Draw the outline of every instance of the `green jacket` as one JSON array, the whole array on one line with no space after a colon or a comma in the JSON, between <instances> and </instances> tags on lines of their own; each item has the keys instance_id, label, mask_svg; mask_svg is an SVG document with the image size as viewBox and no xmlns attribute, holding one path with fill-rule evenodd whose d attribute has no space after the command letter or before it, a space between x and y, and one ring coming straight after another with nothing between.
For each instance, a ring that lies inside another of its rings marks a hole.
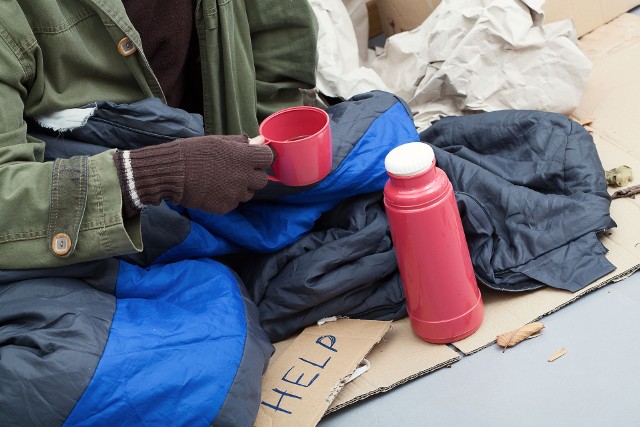
<instances>
[{"instance_id":1,"label":"green jacket","mask_svg":"<svg viewBox=\"0 0 640 427\"><path fill-rule=\"evenodd\" d=\"M111 150L91 157L43 162L44 143L27 134L25 119L104 100L120 103L131 103L147 97L165 97L142 51L140 39L119 0L0 0L0 269L51 267L130 253L142 249L139 218L124 220L121 213L122 199ZM307 0L197 0L196 23L200 44L204 91L205 131L210 134L238 134L244 132L252 136L258 134L258 121L270 113L302 101L299 88L313 88L315 81L317 28L315 18Z\"/></svg>"}]
</instances>

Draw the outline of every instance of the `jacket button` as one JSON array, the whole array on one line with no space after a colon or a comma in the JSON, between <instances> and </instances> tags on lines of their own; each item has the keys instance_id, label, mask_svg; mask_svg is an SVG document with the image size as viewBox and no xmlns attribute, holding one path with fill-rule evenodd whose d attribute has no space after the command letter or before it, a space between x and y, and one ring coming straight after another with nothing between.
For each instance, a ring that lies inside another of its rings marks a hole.
<instances>
[{"instance_id":1,"label":"jacket button","mask_svg":"<svg viewBox=\"0 0 640 427\"><path fill-rule=\"evenodd\" d=\"M129 56L133 54L137 51L137 49L132 40L128 37L123 37L118 44L118 51L121 55L125 57Z\"/></svg>"},{"instance_id":2,"label":"jacket button","mask_svg":"<svg viewBox=\"0 0 640 427\"><path fill-rule=\"evenodd\" d=\"M59 233L54 236L52 240L52 250L56 255L61 256L68 254L71 249L72 243L70 238L67 234L63 233Z\"/></svg>"}]
</instances>

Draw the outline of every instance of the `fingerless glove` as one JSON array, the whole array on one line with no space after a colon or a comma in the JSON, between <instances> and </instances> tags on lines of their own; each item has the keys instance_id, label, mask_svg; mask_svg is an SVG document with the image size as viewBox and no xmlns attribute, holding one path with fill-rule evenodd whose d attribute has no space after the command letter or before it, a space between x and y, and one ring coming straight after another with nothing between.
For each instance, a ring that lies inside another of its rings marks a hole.
<instances>
[{"instance_id":1,"label":"fingerless glove","mask_svg":"<svg viewBox=\"0 0 640 427\"><path fill-rule=\"evenodd\" d=\"M264 169L273 162L273 152L269 146L248 144L248 136L206 136L182 139L167 143L131 150L117 150L114 159L122 191L124 204L123 213L129 217L138 214L145 205L155 205L164 200L190 208L219 214L223 214L237 207L240 202L245 202L251 199L255 191L266 186L268 178Z\"/></svg>"}]
</instances>

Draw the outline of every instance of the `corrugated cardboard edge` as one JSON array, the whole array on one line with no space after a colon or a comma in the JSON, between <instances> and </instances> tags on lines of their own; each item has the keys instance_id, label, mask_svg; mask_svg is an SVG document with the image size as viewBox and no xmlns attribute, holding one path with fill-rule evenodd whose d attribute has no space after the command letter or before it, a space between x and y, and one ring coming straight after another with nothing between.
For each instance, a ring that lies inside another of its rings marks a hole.
<instances>
[{"instance_id":1,"label":"corrugated cardboard edge","mask_svg":"<svg viewBox=\"0 0 640 427\"><path fill-rule=\"evenodd\" d=\"M413 334L408 317L393 322L391 328L380 342L367 357L371 364L369 371L363 376L348 384L338 396L327 412L332 412L368 397L388 391L413 379L454 363L460 360L462 356L449 346L432 344L422 341Z\"/></svg>"},{"instance_id":2,"label":"corrugated cardboard edge","mask_svg":"<svg viewBox=\"0 0 640 427\"><path fill-rule=\"evenodd\" d=\"M329 408L326 413L327 414L337 411L345 407L378 394L383 393L414 379L445 367L449 367L454 363L462 359L462 356L457 356L448 360L411 375L386 387L380 387L376 389L349 399Z\"/></svg>"},{"instance_id":3,"label":"corrugated cardboard edge","mask_svg":"<svg viewBox=\"0 0 640 427\"><path fill-rule=\"evenodd\" d=\"M640 269L640 264L636 264L636 265L604 281L591 285L578 293L579 294L571 294L574 296L561 304L529 320L512 323L518 326L502 328L501 332L496 332L496 337L499 333L503 333L510 329L515 329L529 323L542 320L546 316L559 310L574 302L580 298L590 293L610 284L624 279ZM473 354L496 343L496 338L481 345L468 347L467 347L462 344L453 344L466 356Z\"/></svg>"}]
</instances>

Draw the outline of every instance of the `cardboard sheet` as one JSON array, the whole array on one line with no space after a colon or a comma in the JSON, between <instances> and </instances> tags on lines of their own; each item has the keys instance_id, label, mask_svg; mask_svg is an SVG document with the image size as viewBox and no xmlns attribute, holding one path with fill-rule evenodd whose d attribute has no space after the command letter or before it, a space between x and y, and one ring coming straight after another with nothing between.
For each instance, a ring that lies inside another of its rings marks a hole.
<instances>
[{"instance_id":1,"label":"cardboard sheet","mask_svg":"<svg viewBox=\"0 0 640 427\"><path fill-rule=\"evenodd\" d=\"M332 412L351 404L369 397L392 389L413 379L443 367L449 366L462 358L459 354L447 346L430 344L421 340L414 335L409 324L409 320L406 318L392 323L391 328L380 342L367 357L371 365L369 371L352 382L348 383L337 397L327 412Z\"/></svg>"},{"instance_id":2,"label":"cardboard sheet","mask_svg":"<svg viewBox=\"0 0 640 427\"><path fill-rule=\"evenodd\" d=\"M384 34L388 37L401 32L412 30L421 24L433 11L436 7L440 4L441 0L376 0L378 8L379 17Z\"/></svg>"},{"instance_id":3,"label":"cardboard sheet","mask_svg":"<svg viewBox=\"0 0 640 427\"><path fill-rule=\"evenodd\" d=\"M580 120L593 120L588 126L593 129L592 133L604 168L609 169L625 164L634 170L635 176L630 185L640 185L640 125L638 121L636 104L640 98L640 44L640 16L625 14L610 23L599 28L581 39L580 46L593 63L593 70L580 105L573 115ZM612 200L611 215L618 225L600 240L609 251L607 257L616 267L615 271L576 293L547 288L527 293L504 293L481 288L485 307L485 318L480 329L470 337L454 344L462 353L471 354L493 343L497 334L512 330L532 321L540 319L585 295L612 282L623 279L640 267L640 199L625 198ZM611 194L618 188L610 188Z\"/></svg>"},{"instance_id":4,"label":"cardboard sheet","mask_svg":"<svg viewBox=\"0 0 640 427\"><path fill-rule=\"evenodd\" d=\"M629 185L640 185L640 122L637 117L637 103L640 98L640 17L626 14L588 34L579 41L579 45L593 63L593 70L579 106L573 114L579 121L588 120L604 168L609 169L625 164L634 169L634 179ZM609 251L606 257L617 267L614 272L598 280L579 292L575 293L548 288L526 293L509 293L481 289L485 306L485 319L481 328L472 336L453 345L464 354L471 354L494 343L498 334L518 328L529 322L540 319L544 322L544 316L561 308L585 295L613 282L623 279L640 268L640 196L636 199L626 198L612 200L611 214L618 226L601 237L601 241ZM433 345L422 342L413 335L408 320L393 322L390 330L367 358L371 361L371 370L347 385L336 398L328 411L334 411L370 396L390 390L412 379L456 362L461 356L448 346ZM610 188L611 193L618 188Z\"/></svg>"},{"instance_id":5,"label":"cardboard sheet","mask_svg":"<svg viewBox=\"0 0 640 427\"><path fill-rule=\"evenodd\" d=\"M259 427L280 426L303 427L316 425L335 398L349 380L374 345L380 341L389 328L391 322L347 319L338 320L308 327L292 340L280 343L263 378L261 396L262 400L254 426Z\"/></svg>"},{"instance_id":6,"label":"cardboard sheet","mask_svg":"<svg viewBox=\"0 0 640 427\"><path fill-rule=\"evenodd\" d=\"M578 35L581 36L608 22L637 5L639 0L545 0L543 7L545 18L545 23L548 23L571 19L575 25ZM385 35L390 36L397 33L414 29L422 23L434 10L440 4L441 0L375 0L377 7L377 15Z\"/></svg>"},{"instance_id":7,"label":"cardboard sheet","mask_svg":"<svg viewBox=\"0 0 640 427\"><path fill-rule=\"evenodd\" d=\"M371 38L375 37L379 35L383 32L380 18L378 10L378 6L375 0L365 0L367 11L367 18L369 23L368 27L369 31L368 37Z\"/></svg>"},{"instance_id":8,"label":"cardboard sheet","mask_svg":"<svg viewBox=\"0 0 640 427\"><path fill-rule=\"evenodd\" d=\"M634 179L629 185L640 185L640 126L637 115L637 105L640 95L640 17L629 14L624 15L584 36L578 43L593 63L593 70L579 106L573 114L579 121L588 121L605 171L623 165L630 166L634 172ZM623 279L640 267L640 199L622 198L611 201L611 215L618 225L600 239L609 251L607 257L616 267L615 271L575 294L549 289L544 289L521 295L511 295L483 290L483 297L485 301L486 317L481 329L471 337L454 345L467 355L492 343L496 335L516 328L556 310L586 294L612 282ZM610 187L608 192L612 193L619 188Z\"/></svg>"},{"instance_id":9,"label":"cardboard sheet","mask_svg":"<svg viewBox=\"0 0 640 427\"><path fill-rule=\"evenodd\" d=\"M543 6L548 23L567 19L571 19L575 26L579 36L582 36L586 34L626 12L638 5L638 0L590 0L586 2L583 0L547 0Z\"/></svg>"},{"instance_id":10,"label":"cardboard sheet","mask_svg":"<svg viewBox=\"0 0 640 427\"><path fill-rule=\"evenodd\" d=\"M637 71L640 67L640 16L625 14L581 39L580 45L593 62L593 71L581 104L573 115L580 120L594 119L589 125L605 170L625 164L631 167L636 173L631 185L640 185L640 123L637 118L636 102L640 97L640 75ZM453 345L465 354L471 354L494 343L497 335L517 328L534 320L538 320L589 293L608 284L623 279L640 268L640 199L623 198L612 200L611 215L618 225L600 239L609 251L607 257L616 267L615 271L576 293L548 288L526 293L507 293L481 288L485 308L485 318L480 329L470 337ZM395 345L403 349L412 339L408 333ZM417 372L427 367L423 365L413 367ZM410 328L406 322L396 326ZM611 194L618 188L610 188ZM359 380L353 383L354 389Z\"/></svg>"}]
</instances>

